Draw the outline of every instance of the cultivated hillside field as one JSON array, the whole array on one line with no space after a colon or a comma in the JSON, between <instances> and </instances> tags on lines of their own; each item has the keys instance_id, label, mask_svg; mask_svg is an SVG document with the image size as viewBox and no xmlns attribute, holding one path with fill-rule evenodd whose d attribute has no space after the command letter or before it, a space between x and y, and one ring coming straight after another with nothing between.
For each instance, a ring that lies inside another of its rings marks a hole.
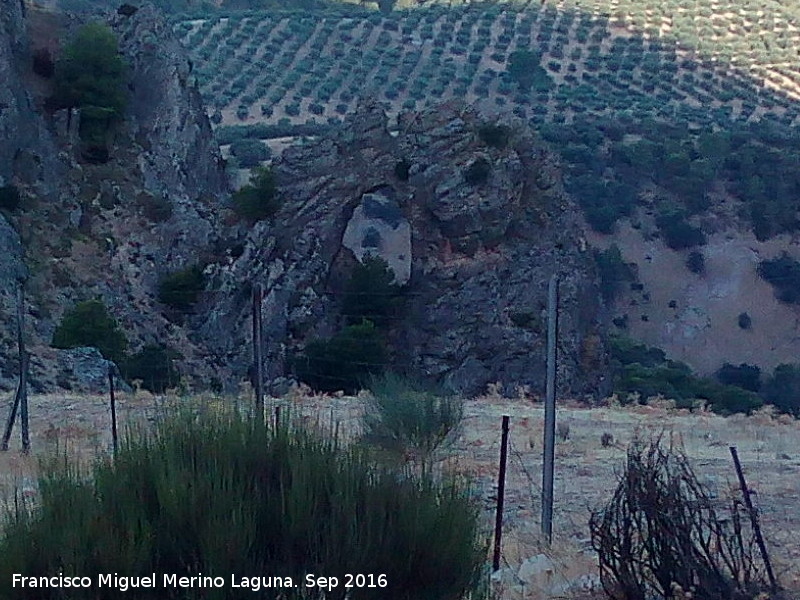
<instances>
[{"instance_id":1,"label":"cultivated hillside field","mask_svg":"<svg viewBox=\"0 0 800 600\"><path fill-rule=\"evenodd\" d=\"M640 115L687 118L699 124L754 120L768 115L787 125L799 123L800 73L797 60L800 43L800 8L771 0L698 2L694 0L640 1L573 1L562 2L435 4L397 9L389 14L367 12L345 3L338 12L248 12L176 21L175 28L192 56L200 86L212 114L223 124L266 122L323 123L349 112L359 96L370 94L387 102L394 112L453 97L538 122L571 122L576 116L603 115L625 110ZM531 89L520 90L508 74L511 55L517 50L534 50L543 69Z\"/></svg>"},{"instance_id":2,"label":"cultivated hillside field","mask_svg":"<svg viewBox=\"0 0 800 600\"><path fill-rule=\"evenodd\" d=\"M492 534L502 415L511 416L502 567L494 585L501 599L602 598L597 590L596 559L589 542L588 511L604 504L611 496L625 459L626 446L636 435L645 437L664 432L682 441L699 477L722 499L738 492L728 445L737 445L749 485L755 490L767 544L783 583L800 593L800 422L762 412L750 417L741 415L725 418L713 414L676 411L663 402L635 408L587 408L565 401L559 408L558 423L569 427L568 439L558 438L556 452L554 542L549 548L539 534L543 405L522 393L519 398L504 398L494 389L490 394L466 402L462 432L450 450L443 456L442 469L471 477L476 495L484 507L487 538ZM71 453L85 461L110 454L110 419L107 398L96 396L47 395L31 397L32 457L20 456L17 431L10 452L0 453L0 481L5 495L17 487L21 494L35 494L35 462L66 443ZM310 396L297 392L267 403L309 426L337 430L349 439L358 434L365 398ZM143 392L119 397L120 421L145 425L164 407L177 402L213 408L229 402L249 403L249 397L234 398L200 397L158 397ZM605 433L613 435L613 443L603 447L600 437Z\"/></svg>"}]
</instances>

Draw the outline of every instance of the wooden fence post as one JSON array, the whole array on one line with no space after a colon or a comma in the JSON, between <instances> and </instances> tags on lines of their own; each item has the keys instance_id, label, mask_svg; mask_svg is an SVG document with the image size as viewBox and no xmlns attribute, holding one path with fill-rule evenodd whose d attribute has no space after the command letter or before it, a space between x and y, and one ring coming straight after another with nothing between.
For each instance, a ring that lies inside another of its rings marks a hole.
<instances>
[{"instance_id":1,"label":"wooden fence post","mask_svg":"<svg viewBox=\"0 0 800 600\"><path fill-rule=\"evenodd\" d=\"M552 542L553 491L554 469L555 425L556 414L555 401L556 392L557 330L558 280L555 274L550 279L548 294L548 325L547 348L547 365L544 438L542 487L542 513L541 530L548 543Z\"/></svg>"},{"instance_id":2,"label":"wooden fence post","mask_svg":"<svg viewBox=\"0 0 800 600\"><path fill-rule=\"evenodd\" d=\"M26 454L30 448L27 393L27 374L29 362L29 357L25 349L24 340L24 297L22 285L18 289L17 318L19 361L20 367L19 382L10 413L6 425L0 449L4 451L8 450L11 435L18 411L20 412L22 440L22 449Z\"/></svg>"},{"instance_id":3,"label":"wooden fence post","mask_svg":"<svg viewBox=\"0 0 800 600\"><path fill-rule=\"evenodd\" d=\"M116 457L118 450L118 438L117 425L116 408L114 382L114 365L110 364L108 368L108 376L111 414L112 438L114 458Z\"/></svg>"},{"instance_id":4,"label":"wooden fence post","mask_svg":"<svg viewBox=\"0 0 800 600\"><path fill-rule=\"evenodd\" d=\"M730 446L729 449L732 456L746 507L748 509L749 515L759 549L763 559L772 590L777 589L777 581L775 577L767 551L760 527L757 514L752 502L751 495L744 476L738 454L735 446Z\"/></svg>"},{"instance_id":5,"label":"wooden fence post","mask_svg":"<svg viewBox=\"0 0 800 600\"><path fill-rule=\"evenodd\" d=\"M504 500L507 454L508 435L509 429L509 416L505 415L502 418L502 433L500 463L498 481L498 490L495 527L493 565L493 571L498 571L500 563L502 527Z\"/></svg>"},{"instance_id":6,"label":"wooden fence post","mask_svg":"<svg viewBox=\"0 0 800 600\"><path fill-rule=\"evenodd\" d=\"M254 382L255 402L257 413L263 418L264 403L263 398L262 329L262 321L261 308L263 293L260 283L253 286L253 305L252 309L253 341L253 353L254 367L253 372Z\"/></svg>"}]
</instances>

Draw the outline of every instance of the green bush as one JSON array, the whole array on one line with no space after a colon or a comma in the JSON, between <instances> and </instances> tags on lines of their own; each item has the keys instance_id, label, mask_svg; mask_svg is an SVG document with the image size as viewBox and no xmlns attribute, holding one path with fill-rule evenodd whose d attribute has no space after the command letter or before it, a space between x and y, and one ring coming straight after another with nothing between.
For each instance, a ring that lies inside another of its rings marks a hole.
<instances>
[{"instance_id":1,"label":"green bush","mask_svg":"<svg viewBox=\"0 0 800 600\"><path fill-rule=\"evenodd\" d=\"M766 381L762 391L765 401L773 405L781 411L800 418L800 365L794 364L782 364L776 367L771 377Z\"/></svg>"},{"instance_id":2,"label":"green bush","mask_svg":"<svg viewBox=\"0 0 800 600\"><path fill-rule=\"evenodd\" d=\"M763 400L755 393L737 386L729 385L715 385L713 383L707 383L706 389L698 392L698 397L708 400L709 408L713 411L720 414L726 415L734 413L743 413L750 414L763 405Z\"/></svg>"},{"instance_id":3,"label":"green bush","mask_svg":"<svg viewBox=\"0 0 800 600\"><path fill-rule=\"evenodd\" d=\"M236 157L241 167L246 168L251 168L259 166L261 162L270 158L270 150L264 143L258 140L250 139L243 139L232 142L230 150L232 155Z\"/></svg>"},{"instance_id":4,"label":"green bush","mask_svg":"<svg viewBox=\"0 0 800 600\"><path fill-rule=\"evenodd\" d=\"M154 345L148 345L134 355L125 358L121 368L123 378L128 381L141 380L143 388L154 393L162 393L168 389L175 388L180 382L180 374L173 364L173 360L181 358L180 354L175 351L165 347Z\"/></svg>"},{"instance_id":5,"label":"green bush","mask_svg":"<svg viewBox=\"0 0 800 600\"><path fill-rule=\"evenodd\" d=\"M800 262L793 259L785 252L779 257L774 259L761 261L757 269L759 276L772 285L775 289L776 297L783 302L795 304L800 304Z\"/></svg>"},{"instance_id":6,"label":"green bush","mask_svg":"<svg viewBox=\"0 0 800 600\"><path fill-rule=\"evenodd\" d=\"M737 320L738 325L741 329L748 330L752 327L752 319L747 312L739 313Z\"/></svg>"},{"instance_id":7,"label":"green bush","mask_svg":"<svg viewBox=\"0 0 800 600\"><path fill-rule=\"evenodd\" d=\"M488 160L482 157L479 157L464 170L464 175L465 181L471 185L479 185L486 182L491 172L491 165Z\"/></svg>"},{"instance_id":8,"label":"green bush","mask_svg":"<svg viewBox=\"0 0 800 600\"><path fill-rule=\"evenodd\" d=\"M676 211L670 211L659 214L656 220L656 224L667 246L674 250L680 250L706 244L706 238L701 230L691 225L685 220L685 216L682 212Z\"/></svg>"},{"instance_id":9,"label":"green bush","mask_svg":"<svg viewBox=\"0 0 800 600\"><path fill-rule=\"evenodd\" d=\"M395 176L401 181L408 181L410 173L411 164L405 157L395 164L394 171Z\"/></svg>"},{"instance_id":10,"label":"green bush","mask_svg":"<svg viewBox=\"0 0 800 600\"><path fill-rule=\"evenodd\" d=\"M169 220L173 213L173 207L168 198L159 197L146 193L141 193L138 199L143 215L152 223L160 223Z\"/></svg>"},{"instance_id":11,"label":"green bush","mask_svg":"<svg viewBox=\"0 0 800 600\"><path fill-rule=\"evenodd\" d=\"M612 336L609 340L609 347L611 358L621 365L625 365L637 363L647 367L651 367L659 365L666 362L666 356L663 350L638 343L626 337L618 336Z\"/></svg>"},{"instance_id":12,"label":"green bush","mask_svg":"<svg viewBox=\"0 0 800 600\"><path fill-rule=\"evenodd\" d=\"M511 134L511 130L508 126L495 124L485 124L478 128L478 135L483 142L489 146L500 149L505 148L508 144Z\"/></svg>"},{"instance_id":13,"label":"green bush","mask_svg":"<svg viewBox=\"0 0 800 600\"><path fill-rule=\"evenodd\" d=\"M696 251L692 251L687 258L686 265L689 271L696 274L700 275L705 273L705 258L702 252Z\"/></svg>"},{"instance_id":14,"label":"green bush","mask_svg":"<svg viewBox=\"0 0 800 600\"><path fill-rule=\"evenodd\" d=\"M38 48L32 55L32 68L34 73L45 79L51 79L55 73L55 63L49 48Z\"/></svg>"},{"instance_id":15,"label":"green bush","mask_svg":"<svg viewBox=\"0 0 800 600\"><path fill-rule=\"evenodd\" d=\"M63 56L55 63L55 99L58 106L84 108L91 107L108 111L110 117L119 116L125 107L124 82L126 66L120 57L116 37L108 26L96 22L87 24L80 28L64 50Z\"/></svg>"},{"instance_id":16,"label":"green bush","mask_svg":"<svg viewBox=\"0 0 800 600\"><path fill-rule=\"evenodd\" d=\"M316 390L326 392L344 391L346 393L355 393L364 387L371 376L377 376L383 372L387 361L387 354L382 337L372 322L365 321L360 324L349 325L330 338L314 340L307 345L303 354L294 361L294 369L298 379Z\"/></svg>"},{"instance_id":17,"label":"green bush","mask_svg":"<svg viewBox=\"0 0 800 600\"><path fill-rule=\"evenodd\" d=\"M638 393L640 402L644 403L649 397L660 395L675 401L678 408L693 408L698 400L705 400L713 411L723 414L738 412L750 413L763 404L757 393L734 385L728 385L709 379L695 376L687 365L677 361L667 360L662 350L635 343L629 339L618 336L612 336L609 344L614 372L614 391L625 396Z\"/></svg>"},{"instance_id":18,"label":"green bush","mask_svg":"<svg viewBox=\"0 0 800 600\"><path fill-rule=\"evenodd\" d=\"M80 128L80 138L87 144L83 155L92 162L105 162L108 158L106 135L111 123L122 116L126 102L124 86L125 82L126 66L120 56L116 37L110 28L100 23L89 23L78 30L72 41L68 43L62 56L55 64L54 95L50 102L56 107L76 107L81 109Z\"/></svg>"},{"instance_id":19,"label":"green bush","mask_svg":"<svg viewBox=\"0 0 800 600\"><path fill-rule=\"evenodd\" d=\"M433 453L443 445L452 440L457 431L463 416L463 400L417 382L390 373L370 381L370 397L364 419L364 439L400 456L409 456L412 452L425 463L430 460Z\"/></svg>"},{"instance_id":20,"label":"green bush","mask_svg":"<svg viewBox=\"0 0 800 600\"><path fill-rule=\"evenodd\" d=\"M188 312L196 302L205 284L205 279L202 266L194 265L173 273L162 278L159 284L158 295L159 301L182 312Z\"/></svg>"},{"instance_id":21,"label":"green bush","mask_svg":"<svg viewBox=\"0 0 800 600\"><path fill-rule=\"evenodd\" d=\"M516 50L509 56L507 72L511 80L516 82L523 89L532 89L536 91L545 91L550 89L553 85L553 81L547 72L541 65L541 60L539 54L533 51L527 50Z\"/></svg>"},{"instance_id":22,"label":"green bush","mask_svg":"<svg viewBox=\"0 0 800 600\"><path fill-rule=\"evenodd\" d=\"M761 371L758 366L742 363L737 366L729 363L726 363L716 371L715 376L720 383L727 385L732 385L754 392L759 392L761 385Z\"/></svg>"},{"instance_id":23,"label":"green bush","mask_svg":"<svg viewBox=\"0 0 800 600\"><path fill-rule=\"evenodd\" d=\"M631 267L623 261L622 255L619 248L616 244L612 244L607 250L603 251L595 250L594 257L599 271L601 291L602 296L607 305L613 303L623 283L630 282L635 280L635 275Z\"/></svg>"},{"instance_id":24,"label":"green bush","mask_svg":"<svg viewBox=\"0 0 800 600\"><path fill-rule=\"evenodd\" d=\"M14 572L32 576L74 575L95 577L102 573L141 577L156 572L157 589L131 591L138 600L179 600L203 597L236 600L254 597L253 587L231 588L231 573L240 584L242 577L290 577L297 587L261 591L256 597L303 600L323 593L305 588L306 573L338 578L339 586L323 596L330 599L447 600L466 597L477 586L487 550L481 537L479 511L462 485L399 473L377 465L360 449L286 425L271 427L259 419L246 419L233 412L170 415L157 421L153 434L131 433L113 461L97 461L89 472L79 472L68 459L54 461L40 476L40 494L34 503L17 502L0 537L0 578L9 583ZM163 574L200 575L223 577L224 588L198 592L162 584ZM0 591L2 600L55 600L67 597L57 588L11 589L7 584ZM344 588L347 573L363 573L375 587ZM70 589L70 600L95 599L98 589Z\"/></svg>"},{"instance_id":25,"label":"green bush","mask_svg":"<svg viewBox=\"0 0 800 600\"><path fill-rule=\"evenodd\" d=\"M394 273L383 258L372 256L366 256L363 262L356 265L344 289L342 308L342 313L348 324L354 324L361 323L365 319L380 327L387 325L390 319L395 316L400 306L401 296L401 287L394 282Z\"/></svg>"},{"instance_id":26,"label":"green bush","mask_svg":"<svg viewBox=\"0 0 800 600\"><path fill-rule=\"evenodd\" d=\"M67 349L85 346L98 348L103 357L121 365L127 345L127 341L124 334L119 328L117 322L109 315L103 302L99 300L91 300L76 304L73 308L65 313L60 323L54 332L51 344L53 348Z\"/></svg>"},{"instance_id":27,"label":"green bush","mask_svg":"<svg viewBox=\"0 0 800 600\"><path fill-rule=\"evenodd\" d=\"M233 210L241 217L251 223L270 218L279 210L280 204L277 195L277 189L273 172L268 168L262 167L254 170L249 183L233 194Z\"/></svg>"},{"instance_id":28,"label":"green bush","mask_svg":"<svg viewBox=\"0 0 800 600\"><path fill-rule=\"evenodd\" d=\"M0 209L4 209L10 211L14 211L20 207L21 197L18 188L13 185L7 185L3 186L0 186Z\"/></svg>"}]
</instances>

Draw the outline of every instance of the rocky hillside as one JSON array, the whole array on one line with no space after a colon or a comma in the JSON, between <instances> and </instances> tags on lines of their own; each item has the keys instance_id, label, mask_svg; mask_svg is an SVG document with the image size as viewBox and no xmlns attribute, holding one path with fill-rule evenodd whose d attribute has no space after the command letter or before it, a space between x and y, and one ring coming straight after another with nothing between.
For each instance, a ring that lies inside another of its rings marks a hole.
<instances>
[{"instance_id":1,"label":"rocky hillside","mask_svg":"<svg viewBox=\"0 0 800 600\"><path fill-rule=\"evenodd\" d=\"M91 384L84 375L74 373L74 352L56 351L48 346L62 314L77 302L100 297L125 331L131 350L156 342L179 348L188 367L200 372L200 350L188 340L184 331L166 319L154 298L159 278L214 252L221 203L228 193L222 160L192 79L191 66L160 15L147 7L130 16L114 15L107 20L119 38L121 53L129 68L129 99L124 123L116 129L108 163L95 165L81 158L77 136L79 114L65 109L54 113L44 110L50 82L33 74L31 56L42 41L42 23L47 23L47 34L63 41L75 24L58 15L30 10L26 16L18 0L1 0L0 63L4 85L0 116L0 175L5 185L14 185L22 195L22 206L1 221L3 253L3 294L15 293L13 281L26 278L26 335L32 357L31 384L34 390L63 385L81 388ZM0 386L7 389L16 385L16 301L4 297L0 334L3 351L0 357ZM93 373L102 377L102 362L95 361Z\"/></svg>"},{"instance_id":2,"label":"rocky hillside","mask_svg":"<svg viewBox=\"0 0 800 600\"><path fill-rule=\"evenodd\" d=\"M288 148L274 164L283 206L272 225L261 223L249 233L241 256L230 264L212 267L213 300L198 318L199 333L223 362L244 373L249 361L249 284L263 284L267 352L266 365L270 378L284 375L288 358L311 339L328 336L336 330L344 281L367 247L387 260L400 282L407 282L400 319L390 325L393 365L438 378L456 389L474 393L494 381L544 388L547 280L554 271L561 277L561 365L564 388L578 394L597 390L606 358L598 321L599 297L593 263L584 238L578 209L563 193L555 163L521 122L507 122L509 139L489 145L480 135L481 127L497 125L457 102L400 116L398 135L390 135L383 105L374 102L362 104L341 129L323 139ZM473 176L483 168L485 179Z\"/></svg>"},{"instance_id":3,"label":"rocky hillside","mask_svg":"<svg viewBox=\"0 0 800 600\"><path fill-rule=\"evenodd\" d=\"M554 269L561 277L561 387L579 395L600 389L606 357L598 320L600 304L595 272L577 209L562 191L558 169L524 124L515 122L499 127L502 140L481 138L481 127L497 125L458 103L401 116L399 135L390 134L383 105L367 101L330 137L290 147L274 164L282 208L273 220L247 227L226 210L228 189L222 161L198 95L191 66L160 15L153 8L106 16L128 68L128 100L123 123L116 128L108 162L97 164L81 153L77 111L45 109L51 83L31 71L32 54L55 38L64 41L79 23L37 9L26 15L15 0L4 0L2 49L9 61L6 109L1 114L4 135L0 144L3 183L20 189L23 204L3 221L4 269L1 387L14 388L16 376L14 281L25 280L26 339L32 353L31 384L35 392L58 386L89 389L103 386L104 363L95 352L54 350L49 344L64 313L80 301L100 298L126 334L130 353L150 344L166 345L182 354L177 364L189 383L233 387L250 367L250 291L254 283L263 284L267 376L277 382L293 374L290 359L314 339L327 337L342 326L340 294L353 267L370 253L383 255L403 286L402 307L388 329L388 366L427 375L465 392L477 392L494 381L543 389L546 286ZM205 269L208 286L191 315L179 315L158 301L158 284L165 276L195 264Z\"/></svg>"}]
</instances>

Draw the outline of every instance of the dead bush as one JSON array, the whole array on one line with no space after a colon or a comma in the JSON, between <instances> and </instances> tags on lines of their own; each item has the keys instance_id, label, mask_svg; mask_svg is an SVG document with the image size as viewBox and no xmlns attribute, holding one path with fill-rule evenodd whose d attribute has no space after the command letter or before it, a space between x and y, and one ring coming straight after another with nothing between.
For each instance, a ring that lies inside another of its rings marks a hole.
<instances>
[{"instance_id":1,"label":"dead bush","mask_svg":"<svg viewBox=\"0 0 800 600\"><path fill-rule=\"evenodd\" d=\"M689 591L693 600L751 600L757 598L779 598L773 595L758 596L770 589L762 566L755 556L755 540L747 513L738 499L715 503L710 492L699 482L682 448L672 442L666 447L660 436L647 442L635 440L628 449L626 466L613 497L606 507L593 513L590 522L592 544L599 557L601 582L608 596L614 600L673 600L676 590Z\"/></svg>"}]
</instances>

